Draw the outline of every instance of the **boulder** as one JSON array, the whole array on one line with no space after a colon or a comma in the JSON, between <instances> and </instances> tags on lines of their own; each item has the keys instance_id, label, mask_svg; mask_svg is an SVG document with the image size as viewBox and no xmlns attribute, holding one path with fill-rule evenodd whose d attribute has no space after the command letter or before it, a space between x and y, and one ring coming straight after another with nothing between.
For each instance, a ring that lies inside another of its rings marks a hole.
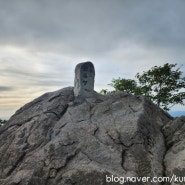
<instances>
[{"instance_id":1,"label":"boulder","mask_svg":"<svg viewBox=\"0 0 185 185\"><path fill-rule=\"evenodd\" d=\"M174 182L172 182L172 185L179 184L185 184L185 116L183 116L170 121L170 122L163 127L163 132L165 136L166 140L167 150L164 160L164 163L166 171L166 175L170 177L173 177L174 175ZM177 177L177 179L175 182L175 177Z\"/></svg>"},{"instance_id":2,"label":"boulder","mask_svg":"<svg viewBox=\"0 0 185 185\"><path fill-rule=\"evenodd\" d=\"M166 146L164 137L161 129L163 125L169 122L172 118L143 96L135 96L123 93L108 95L102 95L94 92L92 97L87 97L82 101L74 101L77 97L74 96L73 87L68 87L57 91L45 94L22 107L16 112L4 126L0 127L0 184L3 185L65 185L93 185L120 184L124 182L117 177L146 177L163 176L165 172L166 168L164 168L163 159L166 152ZM165 166L170 169L175 170L169 162L169 158L172 154L167 153ZM169 147L173 142L177 142L177 138L173 138L169 136ZM165 135L170 135L171 132L166 129ZM183 144L177 151L182 151ZM138 181L136 184L146 184ZM171 174L171 170L166 172ZM130 182L123 184L133 184Z\"/></svg>"},{"instance_id":3,"label":"boulder","mask_svg":"<svg viewBox=\"0 0 185 185\"><path fill-rule=\"evenodd\" d=\"M135 96L125 93L102 95L94 91L94 83L95 71L92 62L79 63L75 70L75 79L74 87L67 87L54 92L47 93L20 108L10 119L4 126L0 127L0 185L98 185L135 184L140 185L165 184L161 178L177 176L185 178L185 117L174 119L154 104L144 96ZM179 184L173 178L171 182L166 184ZM154 181L153 177L160 179Z\"/></svg>"}]
</instances>

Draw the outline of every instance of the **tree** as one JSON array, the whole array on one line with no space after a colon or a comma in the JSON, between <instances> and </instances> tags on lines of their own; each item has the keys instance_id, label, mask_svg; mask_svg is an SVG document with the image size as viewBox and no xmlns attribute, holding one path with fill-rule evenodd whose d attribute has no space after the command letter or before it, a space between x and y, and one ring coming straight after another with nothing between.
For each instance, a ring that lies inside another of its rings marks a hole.
<instances>
[{"instance_id":1,"label":"tree","mask_svg":"<svg viewBox=\"0 0 185 185\"><path fill-rule=\"evenodd\" d=\"M0 126L1 126L6 123L6 120L4 120L0 119Z\"/></svg>"},{"instance_id":2,"label":"tree","mask_svg":"<svg viewBox=\"0 0 185 185\"><path fill-rule=\"evenodd\" d=\"M185 92L180 91L185 87L185 78L181 78L182 72L179 67L175 70L172 69L178 64L169 64L167 63L162 66L155 66L146 72L142 72L144 73L142 74L137 73L136 76L139 82L142 94L143 94L148 97L155 103L160 107L167 111L171 109L170 108L176 104L180 104L184 106Z\"/></svg>"},{"instance_id":3,"label":"tree","mask_svg":"<svg viewBox=\"0 0 185 185\"><path fill-rule=\"evenodd\" d=\"M107 89L102 89L100 92L100 93L105 95L107 94L114 93L112 91L108 91Z\"/></svg>"},{"instance_id":4,"label":"tree","mask_svg":"<svg viewBox=\"0 0 185 185\"><path fill-rule=\"evenodd\" d=\"M114 87L115 91L113 92L125 92L130 94L139 95L141 94L141 90L137 85L136 81L131 79L123 79L119 78L117 79L113 79L111 84L108 85L112 85L110 86Z\"/></svg>"},{"instance_id":5,"label":"tree","mask_svg":"<svg viewBox=\"0 0 185 185\"><path fill-rule=\"evenodd\" d=\"M182 71L180 71L180 68L174 69L177 65L178 64L171 64L167 63L162 66L155 66L153 67L149 70L145 72L145 70L142 74L138 73L136 75L136 80L117 78L119 79L113 79L111 84L108 84L115 88L115 92L122 91L120 92L125 92L136 95L143 95L147 97L151 100L157 105L167 111L173 106L177 104L185 105L184 101L185 97L185 92L181 91L185 88L185 77L181 77L182 75Z\"/></svg>"}]
</instances>

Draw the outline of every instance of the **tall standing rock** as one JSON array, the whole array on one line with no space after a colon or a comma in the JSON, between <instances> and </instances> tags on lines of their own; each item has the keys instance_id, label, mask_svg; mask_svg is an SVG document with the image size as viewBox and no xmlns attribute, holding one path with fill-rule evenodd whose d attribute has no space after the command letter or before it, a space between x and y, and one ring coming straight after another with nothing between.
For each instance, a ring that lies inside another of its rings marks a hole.
<instances>
[{"instance_id":1,"label":"tall standing rock","mask_svg":"<svg viewBox=\"0 0 185 185\"><path fill-rule=\"evenodd\" d=\"M74 89L74 93L75 97L79 97L77 96L84 97L92 97L94 90L94 84L95 72L94 65L90 62L83 62L85 63L80 63L76 66L75 71Z\"/></svg>"}]
</instances>

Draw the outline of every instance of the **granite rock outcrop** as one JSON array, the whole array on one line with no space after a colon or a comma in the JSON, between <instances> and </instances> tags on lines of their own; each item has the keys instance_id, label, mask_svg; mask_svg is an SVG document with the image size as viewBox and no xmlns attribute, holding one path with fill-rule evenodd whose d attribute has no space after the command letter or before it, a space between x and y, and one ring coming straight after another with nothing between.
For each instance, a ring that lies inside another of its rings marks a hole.
<instances>
[{"instance_id":1,"label":"granite rock outcrop","mask_svg":"<svg viewBox=\"0 0 185 185\"><path fill-rule=\"evenodd\" d=\"M4 126L0 127L0 185L96 185L110 185L123 184L120 177L162 177L175 175L182 176L185 174L184 168L185 164L185 117L174 119L169 115L154 104L144 96L135 96L125 93L102 95L94 91L94 76L90 76L92 80L89 87L91 95L89 96L84 95L83 89L77 88L75 92L73 87L69 87L53 92L47 93L20 108L10 119ZM166 183L146 181L148 182L137 181L135 182L124 182L124 184L164 184ZM83 80L80 75L79 80ZM93 75L95 71L91 71ZM170 183L175 185L175 182ZM76 92L77 96L73 93Z\"/></svg>"}]
</instances>

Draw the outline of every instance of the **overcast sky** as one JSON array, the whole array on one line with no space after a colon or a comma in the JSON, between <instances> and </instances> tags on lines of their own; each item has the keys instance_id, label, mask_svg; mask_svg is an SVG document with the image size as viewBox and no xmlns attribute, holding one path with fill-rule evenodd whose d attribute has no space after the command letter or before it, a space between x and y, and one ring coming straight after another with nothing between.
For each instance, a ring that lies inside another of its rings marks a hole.
<instances>
[{"instance_id":1,"label":"overcast sky","mask_svg":"<svg viewBox=\"0 0 185 185\"><path fill-rule=\"evenodd\" d=\"M95 85L95 90L98 91L103 88L107 89L110 88L107 84L114 78L133 78L137 72L145 71L156 65L162 65L166 63L177 63L179 67L185 62L185 0L0 0L0 106L0 118L7 118L13 114L19 107L48 91L54 91L67 86L73 86L74 76L74 69L77 63L87 61L93 61L96 70ZM175 106L173 110L185 110L183 106ZM185 76L185 65L180 68Z\"/></svg>"}]
</instances>

